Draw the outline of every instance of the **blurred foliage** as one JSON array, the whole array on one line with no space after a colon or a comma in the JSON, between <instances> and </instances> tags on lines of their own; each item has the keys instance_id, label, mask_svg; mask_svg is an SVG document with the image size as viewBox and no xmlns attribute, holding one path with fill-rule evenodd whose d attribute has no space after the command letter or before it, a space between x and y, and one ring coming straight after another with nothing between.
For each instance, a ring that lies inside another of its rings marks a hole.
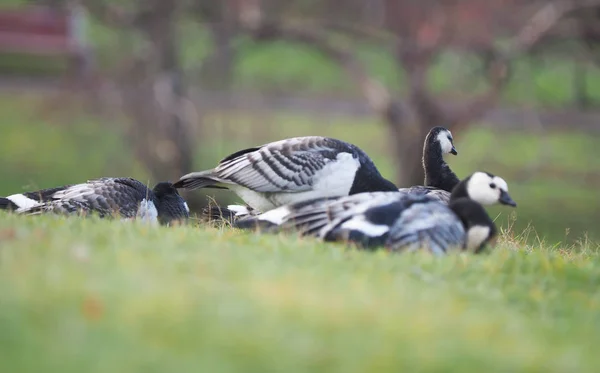
<instances>
[{"instance_id":1,"label":"blurred foliage","mask_svg":"<svg viewBox=\"0 0 600 373\"><path fill-rule=\"evenodd\" d=\"M282 42L257 43L244 36L237 36L233 42L237 52L234 62L234 89L273 92L293 92L297 94L333 94L337 96L346 96L362 97L356 86L336 64L310 47ZM568 56L552 54L535 57L526 54L515 61L512 67L512 77L503 94L503 101L508 104L543 107L552 106L569 106L574 104L576 95L574 81L575 70L578 66L586 69L586 89L592 102L600 103L600 70L595 64L571 60ZM482 90L485 83L479 71L483 68L479 59L467 53L459 54L447 51L438 58L433 68L429 70L429 82L434 91L446 93L455 100ZM130 52L145 47L136 33L105 27L92 20L90 30L90 38L94 46L96 63L107 70L115 70L122 61L124 51ZM358 42L349 38L339 37L335 41L351 49L365 65L372 76L386 83L392 91L404 92L406 79L384 46ZM203 60L211 54L213 43L207 30L197 21L188 19L181 22L180 27L182 62L187 74L196 85L202 85L201 65ZM0 70L6 74L22 72L30 73L36 69L54 71L53 66L62 67L63 61L52 58L37 59L27 56L1 55ZM569 47L576 52L582 47L575 43Z\"/></svg>"}]
</instances>

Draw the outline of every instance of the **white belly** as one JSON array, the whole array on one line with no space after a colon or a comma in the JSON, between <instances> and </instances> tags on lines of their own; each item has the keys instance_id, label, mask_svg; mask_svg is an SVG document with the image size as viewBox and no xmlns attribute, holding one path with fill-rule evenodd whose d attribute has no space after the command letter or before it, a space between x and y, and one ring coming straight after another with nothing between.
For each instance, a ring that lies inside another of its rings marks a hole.
<instances>
[{"instance_id":1,"label":"white belly","mask_svg":"<svg viewBox=\"0 0 600 373\"><path fill-rule=\"evenodd\" d=\"M231 185L227 187L234 192L248 205L254 209L262 212L267 211L276 207L276 205L268 199L264 193L255 192L247 188L237 185Z\"/></svg>"}]
</instances>

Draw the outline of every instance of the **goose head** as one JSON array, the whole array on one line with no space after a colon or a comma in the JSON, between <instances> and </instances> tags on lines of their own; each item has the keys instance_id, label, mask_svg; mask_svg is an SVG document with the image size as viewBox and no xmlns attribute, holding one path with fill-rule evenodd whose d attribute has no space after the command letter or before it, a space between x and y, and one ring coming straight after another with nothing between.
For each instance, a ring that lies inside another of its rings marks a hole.
<instances>
[{"instance_id":1,"label":"goose head","mask_svg":"<svg viewBox=\"0 0 600 373\"><path fill-rule=\"evenodd\" d=\"M158 203L157 207L159 215L158 218L161 224L167 224L175 220L183 220L189 218L189 208L186 202L180 195L171 182L158 182L153 189L153 193Z\"/></svg>"},{"instance_id":2,"label":"goose head","mask_svg":"<svg viewBox=\"0 0 600 373\"><path fill-rule=\"evenodd\" d=\"M450 154L457 155L458 153L454 145L453 141L453 137L450 131L443 127L438 126L431 129L426 139L427 144L431 146L436 146L440 148L442 154Z\"/></svg>"},{"instance_id":3,"label":"goose head","mask_svg":"<svg viewBox=\"0 0 600 373\"><path fill-rule=\"evenodd\" d=\"M516 202L512 199L508 192L508 187L506 181L500 177L486 172L476 172L471 175L459 183L453 190L451 196L451 200L464 197L475 201L483 205L492 205L497 203L515 207L517 206Z\"/></svg>"}]
</instances>

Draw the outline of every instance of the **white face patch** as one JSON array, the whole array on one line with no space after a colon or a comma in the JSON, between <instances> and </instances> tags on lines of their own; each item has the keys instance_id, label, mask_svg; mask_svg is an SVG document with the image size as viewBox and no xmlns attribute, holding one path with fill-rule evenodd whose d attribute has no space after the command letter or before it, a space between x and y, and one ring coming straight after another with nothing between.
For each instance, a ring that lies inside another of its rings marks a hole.
<instances>
[{"instance_id":1,"label":"white face patch","mask_svg":"<svg viewBox=\"0 0 600 373\"><path fill-rule=\"evenodd\" d=\"M494 176L493 179L493 183L500 189L506 192L508 192L508 187L506 181L500 177L496 176Z\"/></svg>"},{"instance_id":2,"label":"white face patch","mask_svg":"<svg viewBox=\"0 0 600 373\"><path fill-rule=\"evenodd\" d=\"M484 172L477 172L473 174L468 182L467 189L468 196L473 200L484 205L491 205L499 202L501 191L494 179ZM503 185L506 185L505 181Z\"/></svg>"},{"instance_id":3,"label":"white face patch","mask_svg":"<svg viewBox=\"0 0 600 373\"><path fill-rule=\"evenodd\" d=\"M488 239L490 232L490 228L486 226L479 226L475 225L469 229L467 233L466 244L467 250L472 251L477 250L486 239Z\"/></svg>"},{"instance_id":4,"label":"white face patch","mask_svg":"<svg viewBox=\"0 0 600 373\"><path fill-rule=\"evenodd\" d=\"M29 198L22 194L16 194L5 197L19 207L17 212L29 209L30 208L34 207L40 204L40 203L33 199Z\"/></svg>"},{"instance_id":5,"label":"white face patch","mask_svg":"<svg viewBox=\"0 0 600 373\"><path fill-rule=\"evenodd\" d=\"M451 141L448 137L452 138L452 136L451 132L447 130L442 130L444 131L439 132L436 138L440 145L443 154L447 154L451 152L453 146Z\"/></svg>"}]
</instances>

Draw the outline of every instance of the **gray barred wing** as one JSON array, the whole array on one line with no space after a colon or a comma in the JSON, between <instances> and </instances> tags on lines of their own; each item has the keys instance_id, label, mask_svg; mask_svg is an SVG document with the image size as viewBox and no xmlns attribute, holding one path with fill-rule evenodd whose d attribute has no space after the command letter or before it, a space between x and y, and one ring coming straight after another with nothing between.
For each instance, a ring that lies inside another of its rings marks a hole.
<instances>
[{"instance_id":1,"label":"gray barred wing","mask_svg":"<svg viewBox=\"0 0 600 373\"><path fill-rule=\"evenodd\" d=\"M398 220L394 224L391 229L385 246L390 250L395 251L414 251L420 249L426 249L436 254L442 254L451 248L460 248L464 245L465 231L460 219L446 206L438 202L431 202L427 203L414 203L405 209Z\"/></svg>"},{"instance_id":2,"label":"gray barred wing","mask_svg":"<svg viewBox=\"0 0 600 373\"><path fill-rule=\"evenodd\" d=\"M32 213L47 211L70 214L79 211L98 213L102 217L118 213L123 217L128 218L135 218L140 202L144 199L151 201L153 200L153 194L145 185L136 180L129 178L101 178L87 181L89 182L73 185L57 192L52 196L52 200L41 205L33 208L25 212Z\"/></svg>"},{"instance_id":3,"label":"gray barred wing","mask_svg":"<svg viewBox=\"0 0 600 373\"><path fill-rule=\"evenodd\" d=\"M319 177L328 176L319 174L327 165L336 161L339 153L344 151L350 154L351 149L344 149L345 143L320 137L304 137L302 138L293 138L271 143L258 148L256 150L225 159L215 168L214 173L219 179L230 181L258 192L279 192L283 191L300 192L310 190ZM349 162L348 168L355 166ZM356 172L353 168L350 172Z\"/></svg>"}]
</instances>

